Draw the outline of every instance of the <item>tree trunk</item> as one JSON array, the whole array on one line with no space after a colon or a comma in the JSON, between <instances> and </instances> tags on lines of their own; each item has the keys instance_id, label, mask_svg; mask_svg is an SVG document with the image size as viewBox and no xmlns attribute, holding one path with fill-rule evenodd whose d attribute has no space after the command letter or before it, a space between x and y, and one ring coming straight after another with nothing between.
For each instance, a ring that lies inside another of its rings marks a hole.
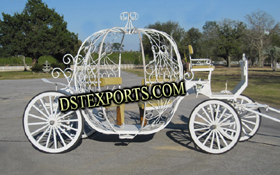
<instances>
[{"instance_id":1,"label":"tree trunk","mask_svg":"<svg viewBox=\"0 0 280 175\"><path fill-rule=\"evenodd\" d=\"M257 62L258 67L261 67L262 69L263 65L263 61L261 51L260 49L259 51L258 64Z\"/></svg>"},{"instance_id":2,"label":"tree trunk","mask_svg":"<svg viewBox=\"0 0 280 175\"><path fill-rule=\"evenodd\" d=\"M276 71L276 59L273 59L272 63L272 67L273 71Z\"/></svg>"},{"instance_id":3,"label":"tree trunk","mask_svg":"<svg viewBox=\"0 0 280 175\"><path fill-rule=\"evenodd\" d=\"M259 54L258 60L258 64L257 62L258 67L263 67L263 57L262 57L263 43L261 39L260 41L261 45L260 46L258 49L258 53L259 51L258 56Z\"/></svg>"},{"instance_id":4,"label":"tree trunk","mask_svg":"<svg viewBox=\"0 0 280 175\"><path fill-rule=\"evenodd\" d=\"M27 66L25 62L25 56L23 55L22 57L24 65L24 71L27 71Z\"/></svg>"},{"instance_id":5,"label":"tree trunk","mask_svg":"<svg viewBox=\"0 0 280 175\"><path fill-rule=\"evenodd\" d=\"M227 67L230 68L231 66L231 58L232 57L228 56L227 63Z\"/></svg>"},{"instance_id":6,"label":"tree trunk","mask_svg":"<svg viewBox=\"0 0 280 175\"><path fill-rule=\"evenodd\" d=\"M33 59L32 65L33 64L34 66L34 64L38 63L38 59L34 58Z\"/></svg>"}]
</instances>

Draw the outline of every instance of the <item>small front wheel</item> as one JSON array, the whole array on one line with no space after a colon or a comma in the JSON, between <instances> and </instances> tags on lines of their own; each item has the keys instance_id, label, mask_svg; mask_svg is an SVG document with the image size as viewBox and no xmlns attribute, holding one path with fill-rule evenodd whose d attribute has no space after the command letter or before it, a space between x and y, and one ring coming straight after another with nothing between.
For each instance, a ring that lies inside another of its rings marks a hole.
<instances>
[{"instance_id":1,"label":"small front wheel","mask_svg":"<svg viewBox=\"0 0 280 175\"><path fill-rule=\"evenodd\" d=\"M64 113L59 110L58 101L59 96L66 96L66 94L60 92L54 91L47 91L49 92L44 92L37 95L29 102L25 109L23 117L23 125L24 131L31 144L40 150L45 152L52 153L60 153L64 151L68 150L74 146L78 141L81 135L83 128L83 119L79 111L69 111Z\"/></svg>"},{"instance_id":2,"label":"small front wheel","mask_svg":"<svg viewBox=\"0 0 280 175\"><path fill-rule=\"evenodd\" d=\"M235 109L229 104L223 101L219 100L206 100L196 106L192 112L189 121L189 129L190 135L196 145L203 150L209 153L215 154L219 154L227 152L235 146L239 140L241 133L241 122L239 117Z\"/></svg>"}]
</instances>

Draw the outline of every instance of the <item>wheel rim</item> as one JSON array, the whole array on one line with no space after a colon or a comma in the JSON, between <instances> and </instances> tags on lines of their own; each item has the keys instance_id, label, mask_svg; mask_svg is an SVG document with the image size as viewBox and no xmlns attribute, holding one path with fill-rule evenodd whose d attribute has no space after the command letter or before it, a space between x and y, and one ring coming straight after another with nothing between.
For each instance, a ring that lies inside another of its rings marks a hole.
<instances>
[{"instance_id":1,"label":"wheel rim","mask_svg":"<svg viewBox=\"0 0 280 175\"><path fill-rule=\"evenodd\" d=\"M241 131L241 123L237 113L233 107L226 103L222 101L218 100L208 100L199 104L193 111L190 118L189 124L189 128L190 134L195 144L200 148L208 153L217 154L223 153L228 151L234 147L237 143L240 137Z\"/></svg>"},{"instance_id":2,"label":"wheel rim","mask_svg":"<svg viewBox=\"0 0 280 175\"><path fill-rule=\"evenodd\" d=\"M60 113L58 105L58 97L65 96L63 93L55 92L45 92L40 94L39 94L32 99L27 106L24 113L23 124L24 130L26 135L31 143L37 148L42 151L52 153L57 153L65 151L69 149L76 144L79 139L80 138L83 126L83 121L79 111L69 111L65 113Z\"/></svg>"},{"instance_id":3,"label":"wheel rim","mask_svg":"<svg viewBox=\"0 0 280 175\"><path fill-rule=\"evenodd\" d=\"M247 111L243 109L242 105L247 104L252 104L253 102L250 98L242 95L238 97L237 100L233 105L236 109L241 119L242 127L242 133L239 141L245 141L251 138L255 135L259 128L261 121L261 117L258 115L254 113ZM259 109L256 109L257 112L260 112Z\"/></svg>"}]
</instances>

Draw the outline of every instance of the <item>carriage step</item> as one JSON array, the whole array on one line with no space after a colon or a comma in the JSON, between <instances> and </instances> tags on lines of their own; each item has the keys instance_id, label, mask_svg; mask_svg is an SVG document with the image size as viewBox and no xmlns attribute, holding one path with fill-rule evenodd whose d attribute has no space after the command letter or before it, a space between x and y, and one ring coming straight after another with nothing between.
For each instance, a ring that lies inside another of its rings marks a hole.
<instances>
[{"instance_id":1,"label":"carriage step","mask_svg":"<svg viewBox=\"0 0 280 175\"><path fill-rule=\"evenodd\" d=\"M120 134L119 137L119 139L132 139L137 135L124 134Z\"/></svg>"}]
</instances>

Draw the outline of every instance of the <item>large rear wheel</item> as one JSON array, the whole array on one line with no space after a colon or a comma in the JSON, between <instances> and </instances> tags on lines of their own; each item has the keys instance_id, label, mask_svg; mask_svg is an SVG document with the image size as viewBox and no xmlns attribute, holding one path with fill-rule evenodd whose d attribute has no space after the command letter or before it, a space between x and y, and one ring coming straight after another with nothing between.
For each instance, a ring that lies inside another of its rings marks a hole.
<instances>
[{"instance_id":1,"label":"large rear wheel","mask_svg":"<svg viewBox=\"0 0 280 175\"><path fill-rule=\"evenodd\" d=\"M244 105L249 104L253 104L254 102L253 100L248 97L244 95L240 95L237 99L236 101L230 101L230 103L237 111L241 119L242 125L242 133L239 141L244 141L248 140L254 136L257 132L260 126L261 122L261 116L257 114L244 110ZM260 112L260 110L255 108L256 112Z\"/></svg>"}]
</instances>

